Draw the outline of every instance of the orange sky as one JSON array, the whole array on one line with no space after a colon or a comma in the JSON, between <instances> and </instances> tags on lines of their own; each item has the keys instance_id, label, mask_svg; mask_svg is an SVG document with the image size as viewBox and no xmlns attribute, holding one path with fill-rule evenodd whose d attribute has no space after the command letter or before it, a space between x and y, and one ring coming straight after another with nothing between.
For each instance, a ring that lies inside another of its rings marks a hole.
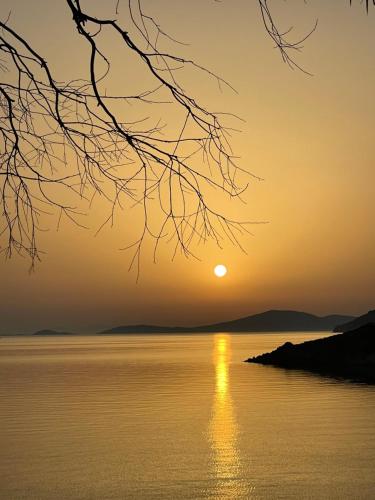
<instances>
[{"instance_id":1,"label":"orange sky","mask_svg":"<svg viewBox=\"0 0 375 500\"><path fill-rule=\"evenodd\" d=\"M95 331L123 323L196 324L230 319L273 308L288 308L321 314L330 313L360 314L374 307L375 271L374 199L375 195L375 144L373 136L375 128L375 13L366 14L361 6L349 7L346 1L272 1L275 18L283 28L295 25L296 37L308 31L319 17L318 29L305 43L297 61L315 76L309 77L284 65L264 31L255 2L247 0L225 0L221 1L144 1L145 10L156 16L165 29L179 39L190 43L189 47L176 47L175 52L193 59L229 80L239 93L220 92L215 82L199 76L188 78L190 92L212 109L235 113L246 121L241 125L242 133L233 136L233 147L240 157L239 164L265 180L251 181L245 196L246 204L222 202L227 212L243 220L268 221L268 224L250 226L252 234L241 239L247 254L228 244L221 250L212 242L194 249L201 261L178 256L172 263L173 246L161 245L157 265L152 262L151 249L147 247L142 259L140 281L135 283L135 273L128 272L129 254L118 250L129 243L137 228L137 214L123 213L113 229L107 228L95 238L95 232L105 216L105 205L97 204L85 221L91 229L82 230L64 221L58 233L53 217L44 222L50 230L40 236L40 247L47 252L33 274L28 274L28 260L16 258L0 264L0 333L27 332L42 328ZM57 74L82 75L83 42L73 30L65 2L4 0L0 9L2 19L12 10L10 24L28 37L53 65ZM119 45L110 39L105 42L114 55L114 87L137 84L137 70L129 72ZM213 266L223 262L228 268L228 275L220 280L213 276ZM96 0L89 3L95 8L101 3Z\"/></svg>"}]
</instances>

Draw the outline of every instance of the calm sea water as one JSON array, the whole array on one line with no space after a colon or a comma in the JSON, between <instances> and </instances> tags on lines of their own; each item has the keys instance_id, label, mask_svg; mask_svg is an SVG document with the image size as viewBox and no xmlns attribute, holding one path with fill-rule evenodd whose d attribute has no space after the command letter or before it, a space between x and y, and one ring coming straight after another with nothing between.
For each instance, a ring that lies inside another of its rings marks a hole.
<instances>
[{"instance_id":1,"label":"calm sea water","mask_svg":"<svg viewBox=\"0 0 375 500\"><path fill-rule=\"evenodd\" d=\"M245 358L274 348L287 340L297 343L323 334L285 333L277 334L154 335L0 338L0 498L5 500L132 499L375 499L375 387L345 382L300 371L292 371L243 363Z\"/></svg>"}]
</instances>

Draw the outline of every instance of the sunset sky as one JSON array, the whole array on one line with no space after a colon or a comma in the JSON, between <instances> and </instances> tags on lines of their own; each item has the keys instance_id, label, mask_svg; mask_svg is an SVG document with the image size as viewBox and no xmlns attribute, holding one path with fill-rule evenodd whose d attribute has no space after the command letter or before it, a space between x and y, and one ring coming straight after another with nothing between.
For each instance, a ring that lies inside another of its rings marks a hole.
<instances>
[{"instance_id":1,"label":"sunset sky","mask_svg":"<svg viewBox=\"0 0 375 500\"><path fill-rule=\"evenodd\" d=\"M163 243L159 249L157 263L153 264L151 243L144 250L138 283L134 271L128 272L131 253L119 250L133 241L137 226L137 213L124 212L113 228L107 227L94 238L95 232L106 217L105 207L99 201L85 219L88 230L81 229L63 220L58 232L56 217L47 217L43 225L50 230L40 234L39 245L45 253L32 274L28 273L30 262L25 258L14 257L9 261L0 260L0 333L26 333L45 328L82 332L94 332L111 326L140 323L191 325L232 319L270 309L295 309L320 314L338 313L361 314L374 307L375 289L375 172L374 168L375 152L375 12L366 13L360 2L315 0L269 1L275 19L282 30L294 26L291 36L297 39L309 31L318 19L317 29L305 43L302 52L294 54L297 62L314 76L309 76L284 64L263 27L257 3L250 0L194 1L144 0L144 10L157 18L164 30L190 46L174 46L173 51L210 69L230 82L239 94L219 88L214 81L195 72L187 81L189 92L211 109L234 113L245 121L233 121L233 127L242 129L231 139L234 150L239 157L239 165L264 180L249 177L243 203L222 201L223 209L238 220L268 222L249 226L251 233L240 240L247 253L227 242L222 250L213 241L192 249L200 260L177 255L172 262L173 246ZM3 0L0 9L2 20L11 12L9 25L25 36L52 65L57 74L68 79L85 75L85 45L75 30L65 2ZM137 72L123 54L122 45L109 38L106 46L113 54L115 73L113 84L117 89L137 83ZM113 16L116 1L106 2L106 8L99 11L100 0L81 3L90 7L90 11ZM214 276L213 267L224 263L229 272L222 279ZM125 6L121 11L118 19L126 26Z\"/></svg>"}]
</instances>

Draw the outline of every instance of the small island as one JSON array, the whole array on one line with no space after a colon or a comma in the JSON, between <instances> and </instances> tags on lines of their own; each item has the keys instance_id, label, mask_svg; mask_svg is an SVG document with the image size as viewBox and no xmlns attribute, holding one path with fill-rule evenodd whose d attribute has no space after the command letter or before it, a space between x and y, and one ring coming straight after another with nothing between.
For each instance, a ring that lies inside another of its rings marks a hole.
<instances>
[{"instance_id":1,"label":"small island","mask_svg":"<svg viewBox=\"0 0 375 500\"><path fill-rule=\"evenodd\" d=\"M266 353L246 360L246 362L270 365L291 369L305 369L323 374L371 383L375 383L375 323L370 323L359 328L337 335L310 341L295 345L290 342L285 343L270 353Z\"/></svg>"},{"instance_id":2,"label":"small island","mask_svg":"<svg viewBox=\"0 0 375 500\"><path fill-rule=\"evenodd\" d=\"M32 335L39 336L57 336L74 335L73 333L69 332L63 332L47 329L42 329L44 330L40 330L32 334Z\"/></svg>"}]
</instances>

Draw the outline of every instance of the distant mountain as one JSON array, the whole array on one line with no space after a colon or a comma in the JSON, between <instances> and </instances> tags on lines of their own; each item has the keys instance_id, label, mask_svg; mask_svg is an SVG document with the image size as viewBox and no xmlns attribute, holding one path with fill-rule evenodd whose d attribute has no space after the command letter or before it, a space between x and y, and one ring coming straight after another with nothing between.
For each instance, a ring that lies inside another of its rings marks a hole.
<instances>
[{"instance_id":1,"label":"distant mountain","mask_svg":"<svg viewBox=\"0 0 375 500\"><path fill-rule=\"evenodd\" d=\"M333 331L336 332L344 332L349 331L364 325L366 324L373 323L375 324L375 310L370 310L369 312L350 321L342 324L337 323L339 325L335 327Z\"/></svg>"},{"instance_id":2,"label":"distant mountain","mask_svg":"<svg viewBox=\"0 0 375 500\"><path fill-rule=\"evenodd\" d=\"M229 331L309 331L321 331L330 330L341 320L348 321L354 317L338 315L332 315L321 317L304 312L277 310L271 310L236 320L212 325L210 327L216 330Z\"/></svg>"},{"instance_id":3,"label":"distant mountain","mask_svg":"<svg viewBox=\"0 0 375 500\"><path fill-rule=\"evenodd\" d=\"M120 334L143 333L178 333L191 332L195 329L187 327L169 327L165 326L145 325L142 324L138 325L132 325L120 326L99 332L97 334Z\"/></svg>"},{"instance_id":4,"label":"distant mountain","mask_svg":"<svg viewBox=\"0 0 375 500\"><path fill-rule=\"evenodd\" d=\"M375 383L375 324L368 324L357 329L340 334L299 344L294 344L287 342L272 352L260 355L246 360L248 362L294 369L304 369L329 375L338 376Z\"/></svg>"},{"instance_id":5,"label":"distant mountain","mask_svg":"<svg viewBox=\"0 0 375 500\"><path fill-rule=\"evenodd\" d=\"M45 330L40 330L34 333L33 334L33 335L40 336L52 336L69 335L74 335L73 333L65 332L61 332L52 330L44 329Z\"/></svg>"},{"instance_id":6,"label":"distant mountain","mask_svg":"<svg viewBox=\"0 0 375 500\"><path fill-rule=\"evenodd\" d=\"M355 319L351 316L333 315L321 317L302 312L293 311L271 310L236 320L208 325L192 327L169 327L149 325L129 325L117 327L101 332L101 334L145 333L176 333L221 332L260 332L283 331L331 331L338 323Z\"/></svg>"}]
</instances>

